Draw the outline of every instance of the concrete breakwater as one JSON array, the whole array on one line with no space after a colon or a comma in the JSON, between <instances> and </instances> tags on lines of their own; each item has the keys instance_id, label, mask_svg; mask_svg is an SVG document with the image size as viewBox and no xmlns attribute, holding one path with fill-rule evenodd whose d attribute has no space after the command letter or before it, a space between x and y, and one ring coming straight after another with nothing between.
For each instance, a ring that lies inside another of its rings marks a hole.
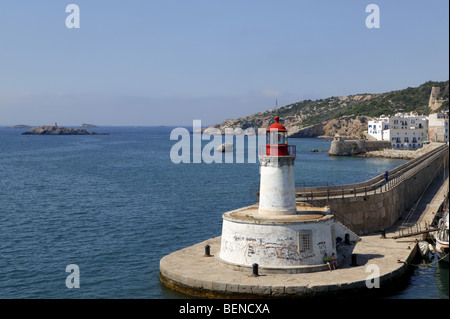
<instances>
[{"instance_id":1,"label":"concrete breakwater","mask_svg":"<svg viewBox=\"0 0 450 319\"><path fill-rule=\"evenodd\" d=\"M362 236L361 240L357 242L352 254L346 254L336 270L323 272L295 273L272 273L262 267L258 276L252 276L252 269L245 267L239 269L231 268L218 261L221 243L221 237L213 238L175 252L162 258L160 262L160 280L168 287L188 295L206 298L305 298L330 297L334 298L365 297L387 294L403 284L408 278L409 265L413 264L418 251L417 240L421 240L423 235L394 239L401 225L397 223L386 230L385 237L378 233ZM435 213L442 205L448 190L448 177L445 183L427 191L426 197L430 197L430 204L419 207L414 212L413 220L418 222L431 221ZM210 255L204 255L206 245L210 248Z\"/></svg>"},{"instance_id":2,"label":"concrete breakwater","mask_svg":"<svg viewBox=\"0 0 450 319\"><path fill-rule=\"evenodd\" d=\"M261 266L258 274L252 273L252 267L229 265L223 262L220 257L222 238L217 237L173 253L162 258L160 262L160 279L166 286L189 295L213 298L308 298L332 296L337 297L345 297L387 293L407 277L408 265L412 263L417 250L416 238L412 237L396 239L391 235L397 231L396 223L408 210L427 191L436 192L428 186L436 179L437 173L448 167L448 147L444 145L389 172L393 178L386 184L382 175L363 183L348 185L339 189L321 188L310 189L304 194L297 193L297 201L301 200L298 195L313 194L317 196L306 201L316 208L327 204L336 218L344 216L341 222L354 231L365 233L359 241L349 242L356 247L350 252L342 254L338 269L332 271L302 272L289 273L277 271ZM372 279L379 289L373 289L372 280L368 281L368 272L375 270L378 275ZM448 193L448 186L440 187L439 193ZM422 215L421 209L413 209L414 214ZM386 236L379 233L381 229L386 230ZM433 202L443 201L433 197Z\"/></svg>"},{"instance_id":3,"label":"concrete breakwater","mask_svg":"<svg viewBox=\"0 0 450 319\"><path fill-rule=\"evenodd\" d=\"M325 204L329 205L331 213L335 215L337 219L358 234L367 234L379 231L393 225L403 213L413 206L436 176L444 169L448 170L449 155L447 145L442 145L390 171L387 184L382 173L368 181L349 185L296 188L297 201L306 201L314 206Z\"/></svg>"},{"instance_id":4,"label":"concrete breakwater","mask_svg":"<svg viewBox=\"0 0 450 319\"><path fill-rule=\"evenodd\" d=\"M364 237L356 245L354 253L357 257L356 264L352 262L352 255L347 255L336 270L331 271L293 274L285 273L271 273L261 268L258 276L252 276L252 269L243 268L239 270L232 269L217 260L220 251L221 237L217 237L175 252L162 258L160 262L160 280L168 287L188 295L206 298L283 298L350 297L361 296L361 294L380 294L395 288L402 278L406 278L408 265L412 260L415 254L414 239L409 239L398 241L391 239L382 239L379 234ZM379 285L384 289L369 289L366 282L368 276L367 267L375 260L380 271L379 276ZM206 245L210 247L211 257L206 257L203 250Z\"/></svg>"},{"instance_id":5,"label":"concrete breakwater","mask_svg":"<svg viewBox=\"0 0 450 319\"><path fill-rule=\"evenodd\" d=\"M377 157L382 158L403 159L410 160L415 159L443 145L440 143L435 143L433 142L429 144L426 144L421 148L414 150L385 149L373 151L369 151L364 153L359 154L356 156L365 157Z\"/></svg>"},{"instance_id":6,"label":"concrete breakwater","mask_svg":"<svg viewBox=\"0 0 450 319\"><path fill-rule=\"evenodd\" d=\"M336 137L332 142L328 154L334 156L348 156L360 154L373 151L377 151L381 149L391 149L391 143L387 141L370 141L357 139L355 140L343 140L342 138Z\"/></svg>"}]
</instances>

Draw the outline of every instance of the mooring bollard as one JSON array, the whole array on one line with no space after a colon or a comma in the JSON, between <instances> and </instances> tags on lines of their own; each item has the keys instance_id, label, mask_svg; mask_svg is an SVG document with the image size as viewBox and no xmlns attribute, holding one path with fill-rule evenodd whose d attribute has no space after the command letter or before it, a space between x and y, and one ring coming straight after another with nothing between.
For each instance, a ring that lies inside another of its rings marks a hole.
<instances>
[{"instance_id":1,"label":"mooring bollard","mask_svg":"<svg viewBox=\"0 0 450 319\"><path fill-rule=\"evenodd\" d=\"M207 245L205 247L205 253L204 257L211 257L210 252L210 247L211 246Z\"/></svg>"},{"instance_id":2,"label":"mooring bollard","mask_svg":"<svg viewBox=\"0 0 450 319\"><path fill-rule=\"evenodd\" d=\"M253 267L253 271L252 276L259 276L258 271L258 265L259 264L255 263L251 266Z\"/></svg>"},{"instance_id":3,"label":"mooring bollard","mask_svg":"<svg viewBox=\"0 0 450 319\"><path fill-rule=\"evenodd\" d=\"M350 236L347 232L345 235L344 243L347 245L351 244L350 243Z\"/></svg>"},{"instance_id":4,"label":"mooring bollard","mask_svg":"<svg viewBox=\"0 0 450 319\"><path fill-rule=\"evenodd\" d=\"M351 260L351 266L357 266L357 256L356 254L352 254L351 257L352 262Z\"/></svg>"}]
</instances>

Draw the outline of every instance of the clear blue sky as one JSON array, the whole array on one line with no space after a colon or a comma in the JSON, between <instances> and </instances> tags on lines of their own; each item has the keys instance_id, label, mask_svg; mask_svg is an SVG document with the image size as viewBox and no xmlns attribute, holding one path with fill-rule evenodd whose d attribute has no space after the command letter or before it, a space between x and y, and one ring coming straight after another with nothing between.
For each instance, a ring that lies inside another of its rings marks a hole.
<instances>
[{"instance_id":1,"label":"clear blue sky","mask_svg":"<svg viewBox=\"0 0 450 319\"><path fill-rule=\"evenodd\" d=\"M212 124L273 108L277 98L279 107L306 99L315 99L361 93L380 93L419 85L429 80L440 81L449 80L449 0L414 1L408 0L343 0L339 1L263 0L94 0L1 0L0 5L0 125L24 124L35 125L49 124L72 125L91 123L102 125L192 125L192 119L201 119L203 124ZM66 6L73 3L80 7L80 29L66 29ZM380 7L380 29L366 28L366 6L373 3Z\"/></svg>"}]
</instances>

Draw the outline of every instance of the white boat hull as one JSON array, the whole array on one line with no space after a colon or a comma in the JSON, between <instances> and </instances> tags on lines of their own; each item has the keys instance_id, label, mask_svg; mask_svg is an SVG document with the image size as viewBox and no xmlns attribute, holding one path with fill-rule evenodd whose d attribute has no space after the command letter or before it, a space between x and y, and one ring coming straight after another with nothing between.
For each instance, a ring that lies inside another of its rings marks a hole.
<instances>
[{"instance_id":1,"label":"white boat hull","mask_svg":"<svg viewBox=\"0 0 450 319\"><path fill-rule=\"evenodd\" d=\"M436 250L435 248L438 257L440 261L444 261L449 262L449 255L448 257L449 251L449 243L447 242L442 242L438 240L436 240Z\"/></svg>"},{"instance_id":2,"label":"white boat hull","mask_svg":"<svg viewBox=\"0 0 450 319\"><path fill-rule=\"evenodd\" d=\"M437 249L435 249L440 261L444 261L449 262L449 256L448 258L449 250L449 218L448 211L447 211L443 218L440 220L439 225L439 230L435 236L436 244L435 243L436 248Z\"/></svg>"}]
</instances>

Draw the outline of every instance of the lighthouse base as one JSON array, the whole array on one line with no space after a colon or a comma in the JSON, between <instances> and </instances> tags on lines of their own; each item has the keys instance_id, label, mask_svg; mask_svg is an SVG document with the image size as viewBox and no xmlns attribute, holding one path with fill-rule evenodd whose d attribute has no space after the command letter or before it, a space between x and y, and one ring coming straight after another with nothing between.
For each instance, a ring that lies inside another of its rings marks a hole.
<instances>
[{"instance_id":1,"label":"lighthouse base","mask_svg":"<svg viewBox=\"0 0 450 319\"><path fill-rule=\"evenodd\" d=\"M276 266L272 267L268 266L264 266L260 267L258 263L258 268L261 273L270 274L291 274L308 273L329 270L328 264L321 263L323 264L313 265L291 266ZM232 270L246 272L252 272L253 266L245 266L238 264L232 263L224 260L219 257L221 256L215 256L216 260L221 263L221 265ZM342 264L342 257L340 257L338 261L337 260L338 264Z\"/></svg>"},{"instance_id":2,"label":"lighthouse base","mask_svg":"<svg viewBox=\"0 0 450 319\"><path fill-rule=\"evenodd\" d=\"M231 266L223 262L218 262L216 256L220 255L221 244L221 237L215 237L171 253L160 260L160 278L162 283L174 291L169 293L182 292L178 297L195 296L203 298L295 298L295 300L323 297L336 299L349 298L374 297L373 293L390 294L394 288L408 279L408 264L418 250L407 248L414 247L414 239L402 241L387 238L381 238L380 233L364 236L351 253L341 254L342 261L337 270L322 272L318 271L300 274L282 273L269 274L263 267L259 267L259 276L252 276L252 268L244 267ZM368 274L367 269L367 264L376 264L380 266L380 289L368 289L366 282ZM205 257L205 245L210 246L211 257ZM358 265L352 265L353 254L358 255ZM338 248L347 247L346 243L341 243ZM397 263L400 258L408 263Z\"/></svg>"},{"instance_id":3,"label":"lighthouse base","mask_svg":"<svg viewBox=\"0 0 450 319\"><path fill-rule=\"evenodd\" d=\"M296 209L281 209L271 210L259 208L258 210L258 214L261 216L279 216L290 215L294 215L298 212L297 211Z\"/></svg>"},{"instance_id":4,"label":"lighthouse base","mask_svg":"<svg viewBox=\"0 0 450 319\"><path fill-rule=\"evenodd\" d=\"M247 268L257 264L269 272L296 273L317 271L329 269L323 260L325 253L329 256L333 254L338 262L337 242L339 237L344 240L347 234L352 240L359 240L357 236L344 226L334 220L334 216L330 214L327 206L321 208L306 206L298 206L296 214L292 215L270 216L261 216L258 211L258 206L254 205L223 214L223 222L220 254L216 259L227 266L237 268L242 267Z\"/></svg>"}]
</instances>

